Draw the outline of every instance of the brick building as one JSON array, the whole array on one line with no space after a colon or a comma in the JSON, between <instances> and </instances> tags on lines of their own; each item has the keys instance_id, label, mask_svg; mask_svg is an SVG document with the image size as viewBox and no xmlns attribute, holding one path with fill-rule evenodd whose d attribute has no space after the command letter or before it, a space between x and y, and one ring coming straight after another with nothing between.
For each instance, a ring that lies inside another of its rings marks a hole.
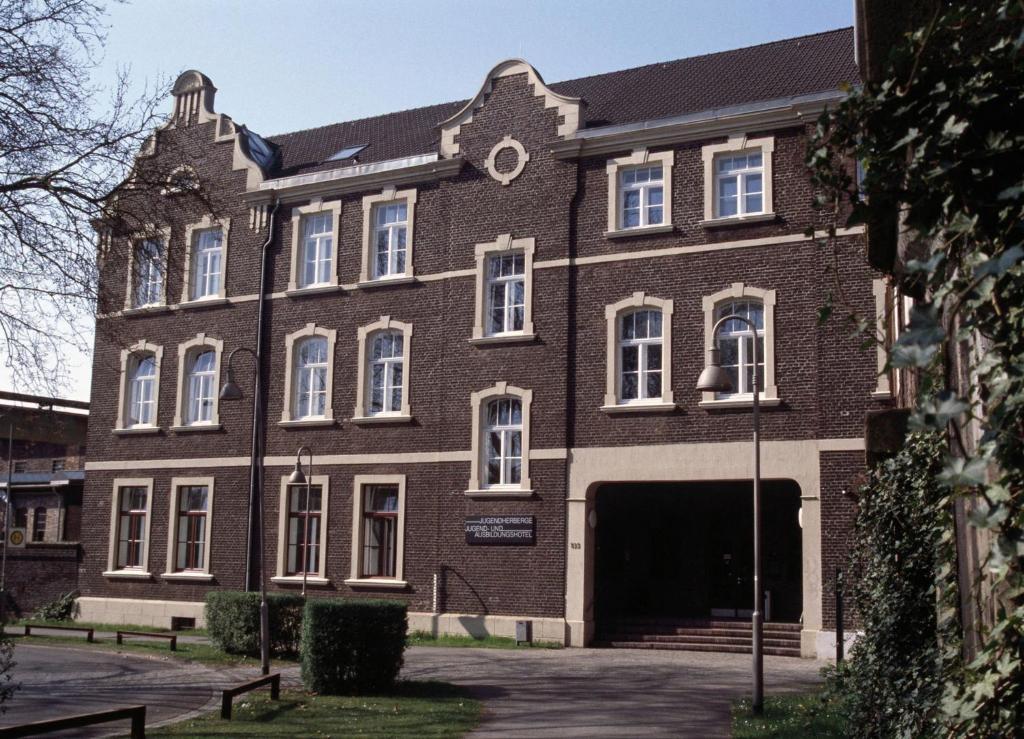
<instances>
[{"instance_id":1,"label":"brick building","mask_svg":"<svg viewBox=\"0 0 1024 739\"><path fill-rule=\"evenodd\" d=\"M4 574L5 606L19 612L28 612L77 588L78 566L80 559L79 542L89 404L0 391L0 448L0 487L6 492L10 473L10 499L8 505L0 506L0 530L4 527L4 516L10 513L8 533L16 544L8 544ZM9 436L14 442L8 450Z\"/></svg>"},{"instance_id":2,"label":"brick building","mask_svg":"<svg viewBox=\"0 0 1024 739\"><path fill-rule=\"evenodd\" d=\"M833 264L806 231L819 225L803 160L809 126L855 77L852 30L844 30L548 85L526 61L508 60L491 69L472 99L264 138L214 111L214 86L202 73L186 71L175 84L173 115L140 155L138 172L169 172L167 187L143 215L103 230L104 315L98 322L86 493L82 617L166 624L173 617L202 619L202 600L211 589L245 587L253 363L237 354L232 366L243 400L219 400L232 350L261 348L264 551L270 588L322 595L398 597L409 602L411 628L511 635L515 619L532 619L535 637L582 645L625 619L748 616L750 587L751 361L754 333L730 322L718 339L737 386L728 396L695 391L716 317L736 310L756 321L762 356L766 550L765 578L774 620L799 624L804 655L827 651L834 625L822 582L845 557L852 507L843 493L864 469L864 413L890 402L877 374L878 358L836 321L819 325L816 314L840 274L846 300L874 312L877 293L857 229L844 232L843 263ZM287 483L300 445L313 450L313 496ZM216 203L182 197L180 182L201 183Z\"/></svg>"}]
</instances>

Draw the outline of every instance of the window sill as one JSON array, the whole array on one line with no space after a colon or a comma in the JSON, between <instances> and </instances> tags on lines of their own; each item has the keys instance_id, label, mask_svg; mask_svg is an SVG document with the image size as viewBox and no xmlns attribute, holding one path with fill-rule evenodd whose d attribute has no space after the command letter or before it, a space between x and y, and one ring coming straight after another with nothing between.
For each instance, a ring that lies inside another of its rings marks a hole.
<instances>
[{"instance_id":1,"label":"window sill","mask_svg":"<svg viewBox=\"0 0 1024 739\"><path fill-rule=\"evenodd\" d=\"M228 304L229 300L225 297L218 297L216 298L207 298L185 301L180 302L177 307L180 309L194 309L223 306Z\"/></svg>"},{"instance_id":2,"label":"window sill","mask_svg":"<svg viewBox=\"0 0 1024 739\"><path fill-rule=\"evenodd\" d=\"M391 579L359 578L357 579L347 579L343 582L350 587L357 588L403 589L408 587L408 581Z\"/></svg>"},{"instance_id":3,"label":"window sill","mask_svg":"<svg viewBox=\"0 0 1024 739\"><path fill-rule=\"evenodd\" d=\"M327 285L319 285L304 287L291 287L285 291L285 295L289 297L300 297L308 295L313 295L337 292L341 292L343 289L339 284L331 284Z\"/></svg>"},{"instance_id":4,"label":"window sill","mask_svg":"<svg viewBox=\"0 0 1024 739\"><path fill-rule=\"evenodd\" d=\"M126 570L114 570L110 571L103 571L102 576L106 578L113 579L144 580L151 580L153 576L149 572Z\"/></svg>"},{"instance_id":5,"label":"window sill","mask_svg":"<svg viewBox=\"0 0 1024 739\"><path fill-rule=\"evenodd\" d=\"M219 431L223 429L220 423L212 423L210 424L201 424L182 426L174 426L170 427L170 430L176 433L207 432L214 431Z\"/></svg>"},{"instance_id":6,"label":"window sill","mask_svg":"<svg viewBox=\"0 0 1024 739\"><path fill-rule=\"evenodd\" d=\"M121 315L128 317L162 313L171 311L170 310L169 306L162 304L158 305L154 305L126 308L121 311Z\"/></svg>"},{"instance_id":7,"label":"window sill","mask_svg":"<svg viewBox=\"0 0 1024 739\"><path fill-rule=\"evenodd\" d=\"M701 221L699 224L705 228L712 228L734 226L748 224L770 222L776 220L776 214L772 213L760 213L756 214L737 216L731 216Z\"/></svg>"},{"instance_id":8,"label":"window sill","mask_svg":"<svg viewBox=\"0 0 1024 739\"><path fill-rule=\"evenodd\" d=\"M698 405L703 408L711 409L720 408L752 408L753 404L753 400L751 396L721 399L700 401ZM778 398L769 398L761 397L759 400L759 407L772 407L779 406L782 401Z\"/></svg>"},{"instance_id":9,"label":"window sill","mask_svg":"<svg viewBox=\"0 0 1024 739\"><path fill-rule=\"evenodd\" d=\"M356 283L356 287L361 289L383 287L408 284L417 282L417 277L410 275L404 275L406 276L386 277L363 281Z\"/></svg>"},{"instance_id":10,"label":"window sill","mask_svg":"<svg viewBox=\"0 0 1024 739\"><path fill-rule=\"evenodd\" d=\"M490 488L486 489L472 489L464 491L464 496L475 499L492 499L515 498L530 498L534 496L534 491L529 489L517 489Z\"/></svg>"},{"instance_id":11,"label":"window sill","mask_svg":"<svg viewBox=\"0 0 1024 739\"><path fill-rule=\"evenodd\" d=\"M625 238L633 236L667 233L674 231L674 226L671 224L658 224L660 225L638 227L626 229L609 230L604 233L605 237L611 239Z\"/></svg>"},{"instance_id":12,"label":"window sill","mask_svg":"<svg viewBox=\"0 0 1024 739\"><path fill-rule=\"evenodd\" d=\"M395 423L410 423L413 419L412 415L400 414L379 414L370 416L356 416L349 419L350 422L357 425L366 425Z\"/></svg>"},{"instance_id":13,"label":"window sill","mask_svg":"<svg viewBox=\"0 0 1024 739\"><path fill-rule=\"evenodd\" d=\"M275 576L271 578L271 582L284 585L302 585L304 581L303 576ZM330 585L330 580L324 577L308 575L305 579L306 585L323 586Z\"/></svg>"},{"instance_id":14,"label":"window sill","mask_svg":"<svg viewBox=\"0 0 1024 739\"><path fill-rule=\"evenodd\" d=\"M142 426L138 427L117 428L111 430L114 435L133 435L156 434L162 431L161 427L155 426Z\"/></svg>"},{"instance_id":15,"label":"window sill","mask_svg":"<svg viewBox=\"0 0 1024 739\"><path fill-rule=\"evenodd\" d=\"M893 396L892 392L888 390L880 391L876 390L871 392L871 398L877 400L891 400Z\"/></svg>"},{"instance_id":16,"label":"window sill","mask_svg":"<svg viewBox=\"0 0 1024 739\"><path fill-rule=\"evenodd\" d=\"M535 341L536 337L536 333L514 333L488 336L476 337L469 339L469 344L479 346L526 343Z\"/></svg>"},{"instance_id":17,"label":"window sill","mask_svg":"<svg viewBox=\"0 0 1024 739\"><path fill-rule=\"evenodd\" d=\"M602 412L610 414L639 413L666 413L674 411L678 406L673 402L668 403L662 402L635 402L615 405L606 405L599 407Z\"/></svg>"},{"instance_id":18,"label":"window sill","mask_svg":"<svg viewBox=\"0 0 1024 739\"><path fill-rule=\"evenodd\" d=\"M333 418L325 418L321 419L307 419L283 421L278 422L277 426L284 428L321 427L335 426L336 422Z\"/></svg>"},{"instance_id":19,"label":"window sill","mask_svg":"<svg viewBox=\"0 0 1024 739\"><path fill-rule=\"evenodd\" d=\"M194 572L166 572L159 575L163 580L172 581L185 581L208 582L213 581L213 575L208 573Z\"/></svg>"}]
</instances>

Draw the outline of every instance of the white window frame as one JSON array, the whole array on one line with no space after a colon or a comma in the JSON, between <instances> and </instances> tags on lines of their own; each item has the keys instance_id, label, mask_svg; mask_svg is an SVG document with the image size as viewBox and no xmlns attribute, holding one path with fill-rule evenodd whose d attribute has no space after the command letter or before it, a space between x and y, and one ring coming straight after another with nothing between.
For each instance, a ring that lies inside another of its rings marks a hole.
<instances>
[{"instance_id":1,"label":"white window frame","mask_svg":"<svg viewBox=\"0 0 1024 739\"><path fill-rule=\"evenodd\" d=\"M648 412L670 412L675 410L676 404L674 399L672 365L672 320L674 309L674 300L654 297L642 292L634 292L631 296L605 307L606 328L606 387L602 411L609 413ZM661 311L662 317L662 391L661 398L621 400L621 369L620 328L622 315L644 309Z\"/></svg>"},{"instance_id":2,"label":"white window frame","mask_svg":"<svg viewBox=\"0 0 1024 739\"><path fill-rule=\"evenodd\" d=\"M335 351L337 331L318 326L314 323L308 323L302 328L286 336L284 398L281 420L278 425L283 427L296 426L325 426L334 425L333 394L333 383L335 360ZM313 336L325 337L327 341L327 394L325 402L324 416L320 418L295 418L293 404L295 396L295 387L294 364L296 356L295 351L301 340Z\"/></svg>"},{"instance_id":3,"label":"white window frame","mask_svg":"<svg viewBox=\"0 0 1024 739\"><path fill-rule=\"evenodd\" d=\"M143 311L166 306L167 302L167 269L171 238L171 227L159 228L153 225L149 225L140 233L133 236L129 241L127 286L124 305L125 311ZM162 277L159 302L135 306L135 290L136 250L139 243L144 241L160 241L162 248L162 258L160 266Z\"/></svg>"},{"instance_id":4,"label":"white window frame","mask_svg":"<svg viewBox=\"0 0 1024 739\"><path fill-rule=\"evenodd\" d=\"M876 331L875 339L876 345L876 386L872 393L872 398L881 400L893 398L892 383L889 369L887 367L887 351L893 342L892 317L889 312L889 306L893 304L886 279L876 278L872 282L872 291L875 309Z\"/></svg>"},{"instance_id":5,"label":"white window frame","mask_svg":"<svg viewBox=\"0 0 1024 739\"><path fill-rule=\"evenodd\" d=\"M737 300L751 300L760 301L763 306L764 338L764 391L760 394L759 403L764 406L774 406L780 403L776 382L775 363L775 317L776 291L757 288L738 282L725 289L703 298L702 303L704 315L704 340L705 358L712 347L712 332L716 318L716 308L723 302ZM706 408L723 407L752 407L752 394L736 395L724 398L716 398L715 392L703 392L699 405Z\"/></svg>"},{"instance_id":6,"label":"white window frame","mask_svg":"<svg viewBox=\"0 0 1024 739\"><path fill-rule=\"evenodd\" d=\"M172 580L208 582L213 579L210 562L213 534L214 492L215 477L174 477L170 484L168 530L165 571L160 575L163 580ZM204 567L200 570L179 571L176 567L179 519L178 510L181 487L202 486L207 487L206 525L204 547Z\"/></svg>"},{"instance_id":7,"label":"white window frame","mask_svg":"<svg viewBox=\"0 0 1024 739\"><path fill-rule=\"evenodd\" d=\"M351 421L358 424L411 422L412 418L409 394L410 388L411 344L413 332L412 324L395 320L386 315L374 322L358 328L358 339L357 395L354 415ZM402 402L400 411L369 414L370 391L369 386L372 376L369 370L369 359L371 355L371 343L377 334L386 331L402 332L403 338L403 357Z\"/></svg>"},{"instance_id":8,"label":"white window frame","mask_svg":"<svg viewBox=\"0 0 1024 739\"><path fill-rule=\"evenodd\" d=\"M334 289L339 286L338 271L338 246L340 238L340 223L342 204L340 200L326 202L315 200L305 206L292 208L292 244L290 277L287 289L288 293L304 294ZM302 278L306 245L303 235L304 223L308 217L329 214L332 226L331 235L331 268L328 282L302 285Z\"/></svg>"},{"instance_id":9,"label":"white window frame","mask_svg":"<svg viewBox=\"0 0 1024 739\"><path fill-rule=\"evenodd\" d=\"M149 580L153 577L149 571L149 556L151 544L151 536L153 497L153 478L115 478L112 483L107 569L101 574L105 577L112 578ZM120 490L128 487L143 487L147 490L146 507L146 517L141 566L137 568L117 568L117 559L119 538Z\"/></svg>"},{"instance_id":10,"label":"white window frame","mask_svg":"<svg viewBox=\"0 0 1024 739\"><path fill-rule=\"evenodd\" d=\"M223 341L208 336L204 333L198 333L195 338L178 345L178 376L177 399L172 430L176 432L207 431L220 429L219 408L219 398ZM210 420L198 423L187 423L188 383L188 366L193 356L207 350L215 351L213 394L213 406Z\"/></svg>"},{"instance_id":11,"label":"white window frame","mask_svg":"<svg viewBox=\"0 0 1024 739\"><path fill-rule=\"evenodd\" d=\"M363 221L362 260L358 287L370 287L414 280L415 207L417 200L417 191L413 189L399 191L390 186L377 195L368 195L363 198ZM375 264L375 213L377 207L398 203L405 201L407 210L405 272L377 278Z\"/></svg>"},{"instance_id":12,"label":"white window frame","mask_svg":"<svg viewBox=\"0 0 1024 739\"><path fill-rule=\"evenodd\" d=\"M513 239L511 234L502 234L493 242L482 243L475 245L476 269L476 298L474 312L474 323L470 342L476 344L514 343L534 340L536 336L534 326L532 309L535 244L534 237ZM507 332L496 334L489 334L486 329L488 319L489 283L487 272L488 263L491 258L508 252L521 252L524 257L524 322L522 331Z\"/></svg>"},{"instance_id":13,"label":"white window frame","mask_svg":"<svg viewBox=\"0 0 1024 739\"><path fill-rule=\"evenodd\" d=\"M529 497L533 495L530 477L530 441L532 390L516 387L502 381L489 388L471 393L472 427L470 478L466 495L483 498L506 497ZM490 401L502 397L513 397L520 400L522 412L522 447L521 478L519 486L487 486L484 482L483 471L486 465L484 458L486 446L483 439L483 435L486 425L485 412Z\"/></svg>"},{"instance_id":14,"label":"white window frame","mask_svg":"<svg viewBox=\"0 0 1024 739\"><path fill-rule=\"evenodd\" d=\"M329 475L312 475L308 478L311 486L321 488L320 531L318 570L316 574L307 573L305 577L301 575L287 575L288 521L288 499L289 487L304 487L294 485L289 482L289 475L282 475L280 479L276 574L270 581L279 584L301 585L304 580L307 585L317 586L329 585L330 581L326 575L328 542L330 529L329 520Z\"/></svg>"},{"instance_id":15,"label":"white window frame","mask_svg":"<svg viewBox=\"0 0 1024 739\"><path fill-rule=\"evenodd\" d=\"M725 143L711 144L702 147L702 159L704 167L704 225L709 226L739 222L766 221L775 219L773 195L773 156L775 141L773 136L750 139L744 134L737 134L729 137ZM721 156L730 156L745 153L753 153L759 151L762 155L762 211L757 213L733 215L722 217L718 215L717 184L718 180L717 161Z\"/></svg>"},{"instance_id":16,"label":"white window frame","mask_svg":"<svg viewBox=\"0 0 1024 739\"><path fill-rule=\"evenodd\" d=\"M160 431L159 420L159 405L160 377L163 351L163 347L141 340L120 352L120 379L116 425L113 431L120 434L135 433L154 433ZM126 426L129 417L128 406L130 399L130 371L132 358L141 354L152 354L155 359L153 424L148 425Z\"/></svg>"},{"instance_id":17,"label":"white window frame","mask_svg":"<svg viewBox=\"0 0 1024 739\"><path fill-rule=\"evenodd\" d=\"M642 233L657 233L673 230L672 209L674 151L652 152L640 147L627 156L609 159L606 165L608 180L608 226L605 236L611 238L626 236ZM663 218L662 223L626 228L622 224L622 173L625 169L658 166L662 167L663 209Z\"/></svg>"},{"instance_id":18,"label":"white window frame","mask_svg":"<svg viewBox=\"0 0 1024 739\"><path fill-rule=\"evenodd\" d=\"M404 541L406 505L406 475L402 474L392 475L355 475L353 481L353 501L350 568L350 577L345 580L345 584L357 588L378 588L399 589L406 588L408 584L404 577ZM374 577L370 578L362 577L363 551L363 507L366 488L376 485L396 486L398 490L398 506L396 526L395 563L395 576L391 578Z\"/></svg>"},{"instance_id":19,"label":"white window frame","mask_svg":"<svg viewBox=\"0 0 1024 739\"><path fill-rule=\"evenodd\" d=\"M183 273L183 285L181 301L182 305L190 305L207 303L211 301L226 300L226 287L228 271L230 222L230 218L215 219L207 214L201 221L187 225L185 229L185 242L186 246ZM204 231L221 229L221 276L218 294L192 299L193 274L195 257L194 253L199 234Z\"/></svg>"}]
</instances>

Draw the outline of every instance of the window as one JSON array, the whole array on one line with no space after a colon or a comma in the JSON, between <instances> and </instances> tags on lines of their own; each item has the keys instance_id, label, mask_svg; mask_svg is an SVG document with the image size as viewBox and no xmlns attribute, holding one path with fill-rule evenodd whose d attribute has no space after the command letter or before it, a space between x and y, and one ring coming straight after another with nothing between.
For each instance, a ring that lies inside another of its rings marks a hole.
<instances>
[{"instance_id":1,"label":"window","mask_svg":"<svg viewBox=\"0 0 1024 739\"><path fill-rule=\"evenodd\" d=\"M602 410L610 413L638 411L642 412L661 411L669 412L675 410L674 395L672 388L671 363L673 301L652 297L638 291L630 297L606 307L607 347L606 391Z\"/></svg>"},{"instance_id":2,"label":"window","mask_svg":"<svg viewBox=\"0 0 1024 739\"><path fill-rule=\"evenodd\" d=\"M620 319L619 339L620 347L620 397L622 401L660 399L662 395L662 316L660 310L641 310L623 314Z\"/></svg>"},{"instance_id":3,"label":"window","mask_svg":"<svg viewBox=\"0 0 1024 739\"><path fill-rule=\"evenodd\" d=\"M295 370L295 419L322 418L325 412L327 389L327 340L322 337L313 337L304 340L299 344Z\"/></svg>"},{"instance_id":4,"label":"window","mask_svg":"<svg viewBox=\"0 0 1024 739\"><path fill-rule=\"evenodd\" d=\"M288 493L287 554L286 575L319 574L322 490L319 486L310 486L307 493L307 485L290 486Z\"/></svg>"},{"instance_id":5,"label":"window","mask_svg":"<svg viewBox=\"0 0 1024 739\"><path fill-rule=\"evenodd\" d=\"M27 464L25 461L21 461L15 460L13 466L13 473L25 473L27 470Z\"/></svg>"},{"instance_id":6,"label":"window","mask_svg":"<svg viewBox=\"0 0 1024 739\"><path fill-rule=\"evenodd\" d=\"M225 289L230 225L230 219L213 219L208 216L201 221L185 227L185 242L187 247L184 273L187 277L183 287L182 302L222 299L226 297Z\"/></svg>"},{"instance_id":7,"label":"window","mask_svg":"<svg viewBox=\"0 0 1024 739\"><path fill-rule=\"evenodd\" d=\"M707 145L702 148L705 183L705 225L714 225L714 221L720 219L740 219L759 215L765 219L772 217L772 156L774 149L774 138L749 139L744 135L730 136L726 143Z\"/></svg>"},{"instance_id":8,"label":"window","mask_svg":"<svg viewBox=\"0 0 1024 739\"><path fill-rule=\"evenodd\" d=\"M758 353L758 366L761 404L771 406L780 403L775 378L774 328L775 291L758 289L738 282L727 288L702 299L705 319L705 353L712 348L712 332L718 319L733 314L744 316L757 324L756 338ZM720 350L722 366L730 375L735 390L728 394L704 392L700 405L707 407L749 406L752 401L753 354L755 334L744 322L733 320L722 324L717 335L717 345Z\"/></svg>"},{"instance_id":9,"label":"window","mask_svg":"<svg viewBox=\"0 0 1024 739\"><path fill-rule=\"evenodd\" d=\"M207 486L196 485L180 487L178 491L176 566L176 571L203 571L206 566L207 510L209 493Z\"/></svg>"},{"instance_id":10,"label":"window","mask_svg":"<svg viewBox=\"0 0 1024 739\"><path fill-rule=\"evenodd\" d=\"M147 529L148 507L148 491L146 487L138 486L129 486L120 488L116 565L118 569L143 569L144 565Z\"/></svg>"},{"instance_id":11,"label":"window","mask_svg":"<svg viewBox=\"0 0 1024 739\"><path fill-rule=\"evenodd\" d=\"M44 507L37 507L34 511L32 535L31 540L34 542L42 542L45 540L47 517L47 509Z\"/></svg>"},{"instance_id":12,"label":"window","mask_svg":"<svg viewBox=\"0 0 1024 739\"><path fill-rule=\"evenodd\" d=\"M336 331L324 329L312 323L286 337L285 397L283 407L281 425L333 425L332 389Z\"/></svg>"},{"instance_id":13,"label":"window","mask_svg":"<svg viewBox=\"0 0 1024 739\"><path fill-rule=\"evenodd\" d=\"M484 344L531 340L535 337L532 319L532 296L533 260L535 247L533 238L512 239L511 234L503 234L493 242L476 245L477 271L477 299L471 343Z\"/></svg>"},{"instance_id":14,"label":"window","mask_svg":"<svg viewBox=\"0 0 1024 739\"><path fill-rule=\"evenodd\" d=\"M179 345L179 371L178 404L172 430L178 432L219 430L219 390L220 366L223 342L201 333L194 338Z\"/></svg>"},{"instance_id":15,"label":"window","mask_svg":"<svg viewBox=\"0 0 1024 739\"><path fill-rule=\"evenodd\" d=\"M338 286L337 269L337 245L339 234L341 207L341 201L325 202L315 200L306 206L292 208L292 267L288 287L289 291Z\"/></svg>"},{"instance_id":16,"label":"window","mask_svg":"<svg viewBox=\"0 0 1024 739\"><path fill-rule=\"evenodd\" d=\"M412 325L383 316L379 320L358 330L359 356L356 408L352 421L356 423L403 422L412 420L408 396L409 386L408 360L411 345Z\"/></svg>"},{"instance_id":17,"label":"window","mask_svg":"<svg viewBox=\"0 0 1024 739\"><path fill-rule=\"evenodd\" d=\"M392 279L413 277L413 254L415 190L398 191L393 188L387 188L379 195L363 197L364 222L363 245L363 262L360 274L360 284L365 287L375 282L385 282Z\"/></svg>"},{"instance_id":18,"label":"window","mask_svg":"<svg viewBox=\"0 0 1024 739\"><path fill-rule=\"evenodd\" d=\"M162 347L150 344L143 340L121 351L121 380L119 390L118 412L115 433L144 433L155 432L158 428L158 409L160 368L163 351Z\"/></svg>"},{"instance_id":19,"label":"window","mask_svg":"<svg viewBox=\"0 0 1024 739\"><path fill-rule=\"evenodd\" d=\"M671 213L672 171L675 156L672 151L651 153L644 149L637 149L631 155L609 160L606 168L608 176L608 230L606 235L613 237L638 229L668 230L672 223Z\"/></svg>"},{"instance_id":20,"label":"window","mask_svg":"<svg viewBox=\"0 0 1024 739\"><path fill-rule=\"evenodd\" d=\"M404 515L405 499L405 475L356 475L354 481L352 531L352 548L350 578L345 582L354 587L406 587L403 577Z\"/></svg>"},{"instance_id":21,"label":"window","mask_svg":"<svg viewBox=\"0 0 1024 739\"><path fill-rule=\"evenodd\" d=\"M26 529L28 525L28 509L25 507L19 507L14 510L13 527L16 528Z\"/></svg>"},{"instance_id":22,"label":"window","mask_svg":"<svg viewBox=\"0 0 1024 739\"><path fill-rule=\"evenodd\" d=\"M52 472L57 472L64 471L66 467L66 460L62 458L52 460L51 469Z\"/></svg>"},{"instance_id":23,"label":"window","mask_svg":"<svg viewBox=\"0 0 1024 739\"><path fill-rule=\"evenodd\" d=\"M136 308L162 304L164 300L164 245L159 239L149 238L134 243L132 259L133 271L132 279L133 293L131 307Z\"/></svg>"},{"instance_id":24,"label":"window","mask_svg":"<svg viewBox=\"0 0 1024 739\"><path fill-rule=\"evenodd\" d=\"M529 472L530 407L532 402L532 392L500 382L494 386L472 394L473 424L472 457L468 495L531 495Z\"/></svg>"}]
</instances>

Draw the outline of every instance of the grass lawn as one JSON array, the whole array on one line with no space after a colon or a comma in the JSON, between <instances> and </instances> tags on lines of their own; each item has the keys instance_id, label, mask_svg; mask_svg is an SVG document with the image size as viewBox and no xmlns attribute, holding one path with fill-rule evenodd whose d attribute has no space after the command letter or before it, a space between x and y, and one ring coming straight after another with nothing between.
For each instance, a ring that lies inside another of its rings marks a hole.
<instances>
[{"instance_id":1,"label":"grass lawn","mask_svg":"<svg viewBox=\"0 0 1024 739\"><path fill-rule=\"evenodd\" d=\"M464 636L440 635L436 637L425 631L414 631L407 634L407 646L456 647L476 647L502 649L531 648L562 648L562 645L555 642L536 641L531 644L517 645L514 639L506 637L489 636L480 638Z\"/></svg>"},{"instance_id":2,"label":"grass lawn","mask_svg":"<svg viewBox=\"0 0 1024 739\"><path fill-rule=\"evenodd\" d=\"M845 715L840 704L833 698L826 697L819 693L780 696L766 696L763 716L755 717L751 714L749 699L735 702L732 709L732 734L735 739L802 739L809 737L828 739L850 736Z\"/></svg>"},{"instance_id":3,"label":"grass lawn","mask_svg":"<svg viewBox=\"0 0 1024 739\"><path fill-rule=\"evenodd\" d=\"M227 736L300 736L461 737L479 723L481 705L458 687L437 682L400 682L393 694L369 696L320 696L297 691L282 691L281 701L271 701L268 693L260 692L237 698L232 721L221 720L218 713L147 731L147 736L157 737L166 736L212 737Z\"/></svg>"}]
</instances>

